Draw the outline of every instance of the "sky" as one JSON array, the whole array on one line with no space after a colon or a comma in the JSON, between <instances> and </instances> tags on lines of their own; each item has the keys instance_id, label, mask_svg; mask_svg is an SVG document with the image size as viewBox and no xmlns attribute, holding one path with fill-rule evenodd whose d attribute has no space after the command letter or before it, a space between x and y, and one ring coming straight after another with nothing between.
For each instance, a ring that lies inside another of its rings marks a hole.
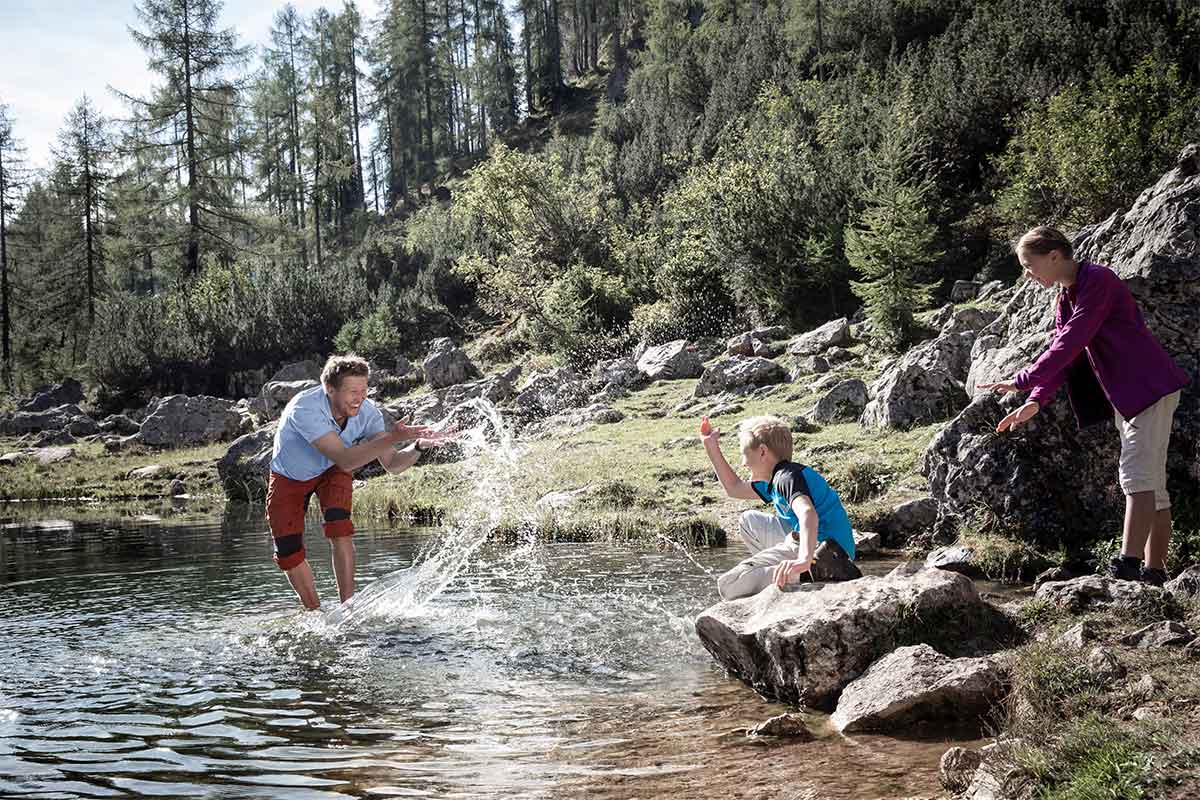
<instances>
[{"instance_id":1,"label":"sky","mask_svg":"<svg viewBox=\"0 0 1200 800\"><path fill-rule=\"evenodd\" d=\"M127 29L137 23L133 0L0 0L0 103L8 104L16 137L24 143L29 166L43 168L49 164L53 144L68 112L85 93L107 116L119 118L128 115L127 107L108 90L109 85L131 95L144 96L157 79L147 70L145 54L133 41ZM225 0L220 25L236 29L240 43L261 47L267 42L274 13L285 4L280 0ZM293 0L293 5L306 17L323 5L334 11L341 10L342 0ZM374 20L383 0L356 0L364 20Z\"/></svg>"}]
</instances>

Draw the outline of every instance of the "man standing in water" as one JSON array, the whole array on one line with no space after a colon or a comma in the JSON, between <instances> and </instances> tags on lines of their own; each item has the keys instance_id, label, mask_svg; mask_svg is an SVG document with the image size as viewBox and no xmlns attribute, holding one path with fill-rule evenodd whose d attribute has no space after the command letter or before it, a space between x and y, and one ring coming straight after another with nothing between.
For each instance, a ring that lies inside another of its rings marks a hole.
<instances>
[{"instance_id":1,"label":"man standing in water","mask_svg":"<svg viewBox=\"0 0 1200 800\"><path fill-rule=\"evenodd\" d=\"M352 471L377 459L388 472L399 473L416 463L424 451L451 439L451 435L420 426L408 426L398 422L387 431L381 411L367 398L369 364L357 356L333 356L324 364L320 385L295 395L284 409L275 434L267 499L267 516L274 542L274 558L307 610L321 606L303 544L304 522L309 498L316 493L324 521L324 535L331 541L333 566L342 603L354 594L355 550L352 539L354 528L350 517L353 487ZM414 445L398 451L393 446L404 441Z\"/></svg>"}]
</instances>

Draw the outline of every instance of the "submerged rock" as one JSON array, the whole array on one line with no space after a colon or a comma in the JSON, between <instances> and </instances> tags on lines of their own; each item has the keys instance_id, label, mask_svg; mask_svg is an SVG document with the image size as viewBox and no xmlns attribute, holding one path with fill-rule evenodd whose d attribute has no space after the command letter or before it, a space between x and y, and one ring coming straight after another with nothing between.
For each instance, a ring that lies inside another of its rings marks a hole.
<instances>
[{"instance_id":1,"label":"submerged rock","mask_svg":"<svg viewBox=\"0 0 1200 800\"><path fill-rule=\"evenodd\" d=\"M981 599L973 582L964 576L940 570L919 569L912 572L896 572L884 577L867 577L843 583L801 584L796 591L781 591L772 585L755 596L718 603L698 616L695 627L702 642L718 662L763 695L824 710L832 708L843 688L883 655L902 644L952 642L957 647L986 647L999 632L1010 633L1012 624L999 612Z\"/></svg>"}]
</instances>

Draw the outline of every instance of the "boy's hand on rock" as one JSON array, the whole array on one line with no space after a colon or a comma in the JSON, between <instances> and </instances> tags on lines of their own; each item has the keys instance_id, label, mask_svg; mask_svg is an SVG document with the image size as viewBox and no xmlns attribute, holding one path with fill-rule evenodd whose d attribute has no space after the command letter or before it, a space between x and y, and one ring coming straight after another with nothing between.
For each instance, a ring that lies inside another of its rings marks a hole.
<instances>
[{"instance_id":1,"label":"boy's hand on rock","mask_svg":"<svg viewBox=\"0 0 1200 800\"><path fill-rule=\"evenodd\" d=\"M812 561L811 558L806 560L799 560L785 561L777 565L773 573L773 584L782 589L793 577L801 575L811 570Z\"/></svg>"},{"instance_id":2,"label":"boy's hand on rock","mask_svg":"<svg viewBox=\"0 0 1200 800\"><path fill-rule=\"evenodd\" d=\"M1039 403L1030 400L1003 418L998 425L996 429L998 433L1012 429L1026 422L1038 413L1040 409Z\"/></svg>"}]
</instances>

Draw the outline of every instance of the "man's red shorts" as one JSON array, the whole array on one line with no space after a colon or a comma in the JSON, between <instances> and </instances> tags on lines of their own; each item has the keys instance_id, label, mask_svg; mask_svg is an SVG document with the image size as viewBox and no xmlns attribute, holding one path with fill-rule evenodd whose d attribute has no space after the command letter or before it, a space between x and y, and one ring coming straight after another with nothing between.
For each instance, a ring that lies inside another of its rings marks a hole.
<instances>
[{"instance_id":1,"label":"man's red shorts","mask_svg":"<svg viewBox=\"0 0 1200 800\"><path fill-rule=\"evenodd\" d=\"M304 524L308 501L313 494L317 495L324 521L324 533L327 538L339 538L353 535L354 529L350 517L352 503L353 479L351 474L334 465L321 475L306 481L293 480L275 472L270 473L267 497L267 517L274 541L274 560L281 569L290 570L305 560L305 549L303 543Z\"/></svg>"}]
</instances>

